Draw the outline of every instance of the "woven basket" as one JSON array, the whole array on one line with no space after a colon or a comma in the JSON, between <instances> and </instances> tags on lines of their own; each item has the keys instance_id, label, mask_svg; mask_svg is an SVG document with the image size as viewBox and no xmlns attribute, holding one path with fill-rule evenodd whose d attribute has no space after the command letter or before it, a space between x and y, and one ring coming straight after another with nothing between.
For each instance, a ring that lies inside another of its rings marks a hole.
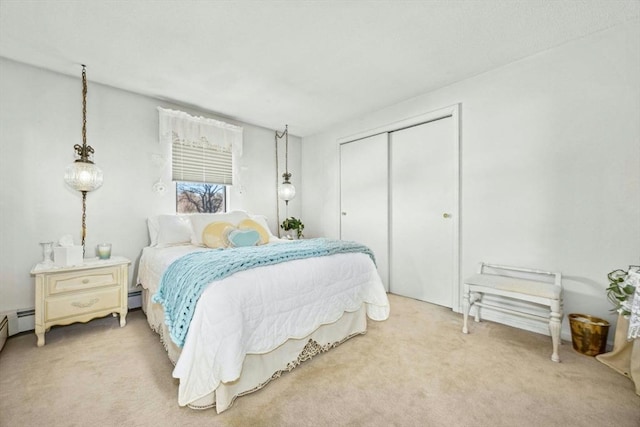
<instances>
[{"instance_id":1,"label":"woven basket","mask_svg":"<svg viewBox=\"0 0 640 427\"><path fill-rule=\"evenodd\" d=\"M610 325L608 321L597 317L581 314L569 314L569 318L571 330L573 348L580 353L590 356L595 356L606 351L607 338Z\"/></svg>"}]
</instances>

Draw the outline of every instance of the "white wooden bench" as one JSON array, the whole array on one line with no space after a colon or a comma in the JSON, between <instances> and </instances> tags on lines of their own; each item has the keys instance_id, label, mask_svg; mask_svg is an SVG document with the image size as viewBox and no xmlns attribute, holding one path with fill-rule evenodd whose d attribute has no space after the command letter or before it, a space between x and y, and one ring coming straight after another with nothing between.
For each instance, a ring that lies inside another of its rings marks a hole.
<instances>
[{"instance_id":1,"label":"white wooden bench","mask_svg":"<svg viewBox=\"0 0 640 427\"><path fill-rule=\"evenodd\" d=\"M558 348L560 343L560 333L563 316L563 295L561 277L561 273L483 263L480 263L478 273L464 280L463 309L464 322L462 332L468 333L468 319L472 305L476 305L475 321L480 322L480 307L486 307L494 310L537 320L548 322L553 348L551 360L555 362L559 362ZM481 300L485 294L497 295L548 307L550 312L548 316L537 315L511 308L507 308L485 303Z\"/></svg>"}]
</instances>

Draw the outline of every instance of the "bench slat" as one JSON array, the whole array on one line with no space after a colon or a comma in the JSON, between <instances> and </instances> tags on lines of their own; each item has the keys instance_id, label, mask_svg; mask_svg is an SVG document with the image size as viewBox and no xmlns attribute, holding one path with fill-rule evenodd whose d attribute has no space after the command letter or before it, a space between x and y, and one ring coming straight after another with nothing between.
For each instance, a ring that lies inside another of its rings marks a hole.
<instances>
[{"instance_id":1,"label":"bench slat","mask_svg":"<svg viewBox=\"0 0 640 427\"><path fill-rule=\"evenodd\" d=\"M486 287L511 292L524 294L551 299L560 299L561 292L561 288L553 284L517 278L490 274L476 274L464 280L467 284Z\"/></svg>"}]
</instances>

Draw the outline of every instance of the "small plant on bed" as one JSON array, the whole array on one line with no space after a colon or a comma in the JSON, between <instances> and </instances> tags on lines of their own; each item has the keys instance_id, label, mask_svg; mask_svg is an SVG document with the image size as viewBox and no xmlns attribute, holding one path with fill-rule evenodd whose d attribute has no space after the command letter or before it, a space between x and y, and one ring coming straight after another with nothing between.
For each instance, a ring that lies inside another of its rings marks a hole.
<instances>
[{"instance_id":1,"label":"small plant on bed","mask_svg":"<svg viewBox=\"0 0 640 427\"><path fill-rule=\"evenodd\" d=\"M303 235L304 225L301 220L294 217L291 217L284 220L280 226L284 231L291 231L295 230L297 238L300 239L304 237ZM291 239L294 237L288 234L288 238Z\"/></svg>"}]
</instances>

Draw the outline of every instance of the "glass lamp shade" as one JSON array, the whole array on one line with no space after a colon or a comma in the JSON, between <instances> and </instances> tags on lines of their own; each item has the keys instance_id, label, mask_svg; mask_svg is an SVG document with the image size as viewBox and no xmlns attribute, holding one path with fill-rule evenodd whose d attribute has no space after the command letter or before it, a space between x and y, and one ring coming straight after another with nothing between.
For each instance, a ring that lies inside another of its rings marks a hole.
<instances>
[{"instance_id":1,"label":"glass lamp shade","mask_svg":"<svg viewBox=\"0 0 640 427\"><path fill-rule=\"evenodd\" d=\"M278 194L279 198L285 201L289 201L295 198L296 192L295 186L289 182L285 180L281 185L278 190Z\"/></svg>"},{"instance_id":2,"label":"glass lamp shade","mask_svg":"<svg viewBox=\"0 0 640 427\"><path fill-rule=\"evenodd\" d=\"M103 173L101 169L94 164L80 161L76 161L66 168L64 178L66 183L72 188L78 191L92 191L97 189L103 184Z\"/></svg>"}]
</instances>

